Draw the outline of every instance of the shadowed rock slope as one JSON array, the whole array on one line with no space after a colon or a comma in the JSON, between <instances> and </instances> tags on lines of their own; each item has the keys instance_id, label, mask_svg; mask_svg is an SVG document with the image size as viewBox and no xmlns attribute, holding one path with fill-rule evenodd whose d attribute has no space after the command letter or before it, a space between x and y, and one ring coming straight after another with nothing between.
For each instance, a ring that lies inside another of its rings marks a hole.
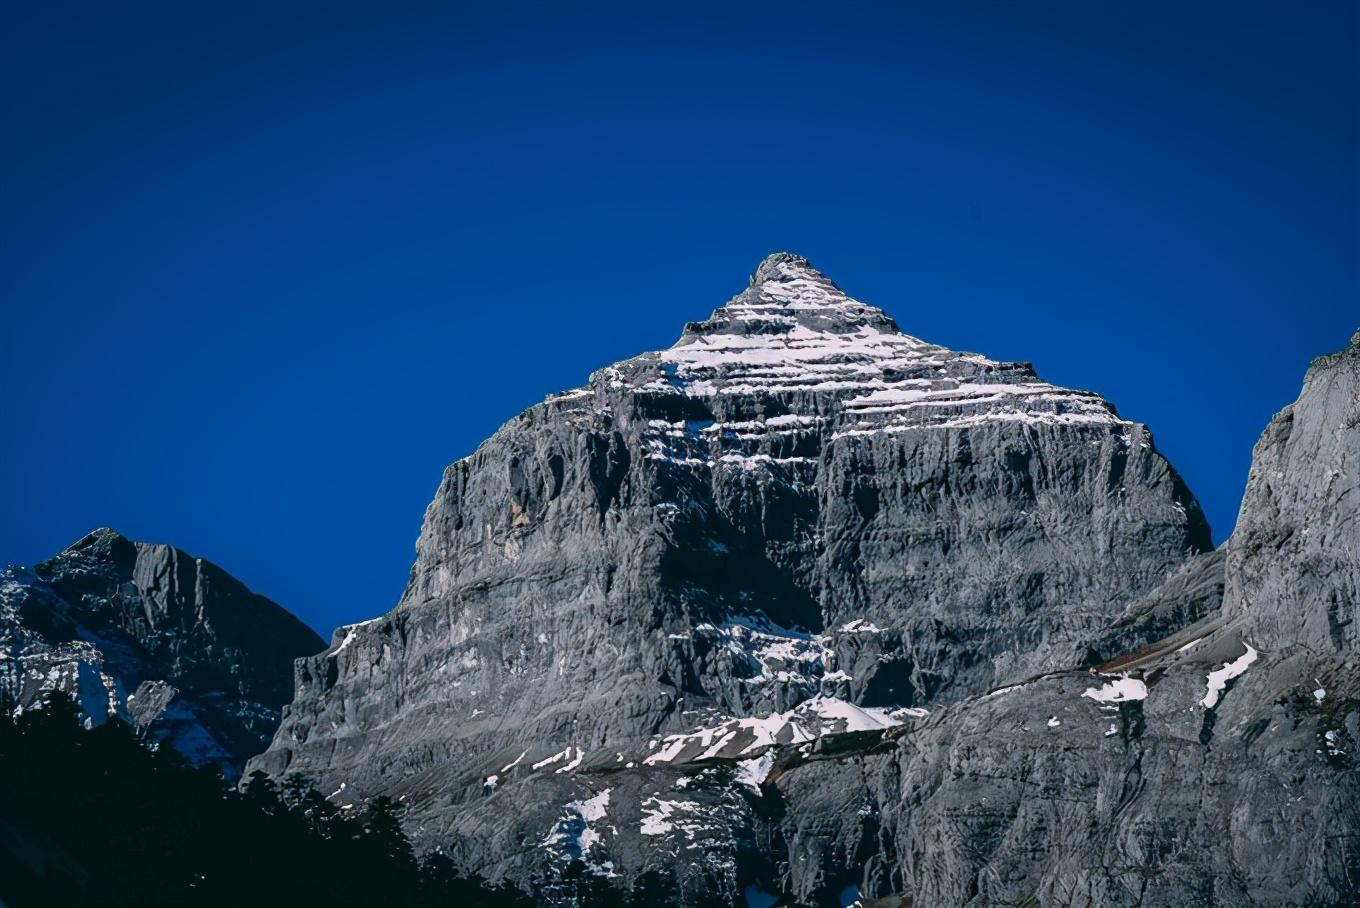
<instances>
[{"instance_id":1,"label":"shadowed rock slope","mask_svg":"<svg viewBox=\"0 0 1360 908\"><path fill-rule=\"evenodd\" d=\"M684 332L676 345L598 370L585 387L555 395L512 420L468 457L451 465L426 513L409 586L395 609L378 619L338 629L326 653L298 662L295 697L271 746L251 766L280 778L298 772L347 805L385 794L403 800L408 828L423 847L445 849L464 867L569 900L573 885L558 878L573 862L624 883L651 869L693 903L739 904L748 885L824 901L855 881L885 893L906 889L910 874L886 802L798 806L804 778L842 773L815 785L826 798L870 791L918 733L935 736L941 707L1046 674L1100 662L1218 612L1223 557L1211 554L1203 512L1143 426L1123 419L1100 396L1044 383L1029 366L946 349L903 334L883 311L850 298L800 257L779 253L762 262L745 291ZM1011 739L992 727L999 748Z\"/></svg>"},{"instance_id":2,"label":"shadowed rock slope","mask_svg":"<svg viewBox=\"0 0 1360 908\"><path fill-rule=\"evenodd\" d=\"M32 570L12 566L0 573L0 696L12 712L40 707L45 693L58 689L71 697L89 724L99 724L114 715L128 722L150 741L171 745L194 764L214 764L233 777L271 739L292 689L292 660L323 648L325 641L279 605L254 593L218 567L172 547L131 541L109 529L99 529Z\"/></svg>"}]
</instances>

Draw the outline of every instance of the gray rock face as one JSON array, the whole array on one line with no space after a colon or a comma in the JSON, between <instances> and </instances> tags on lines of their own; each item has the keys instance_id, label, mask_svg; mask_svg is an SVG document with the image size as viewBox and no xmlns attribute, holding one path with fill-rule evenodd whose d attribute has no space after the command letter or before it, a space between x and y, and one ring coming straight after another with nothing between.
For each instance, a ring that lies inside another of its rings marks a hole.
<instances>
[{"instance_id":1,"label":"gray rock face","mask_svg":"<svg viewBox=\"0 0 1360 908\"><path fill-rule=\"evenodd\" d=\"M1127 661L1144 658L1156 652L1164 643L1218 626L1222 621L1220 613L1224 595L1225 551L1220 549L1190 558L1161 584L1135 602L1113 624L1097 633L1089 643L1084 658L1071 664L1099 665L1114 660Z\"/></svg>"},{"instance_id":2,"label":"gray rock face","mask_svg":"<svg viewBox=\"0 0 1360 908\"><path fill-rule=\"evenodd\" d=\"M1111 647L1151 644L1176 623L1217 611L1213 555L1203 577L1177 588L1174 573L1210 545L1201 509L1141 425L1123 420L1100 396L1043 383L1029 366L953 351L904 335L883 311L852 299L798 256L778 254L760 264L749 287L703 321L687 325L677 345L598 370L585 387L552 396L509 422L470 456L451 465L426 513L409 586L395 610L378 619L338 630L325 654L298 662L295 697L271 746L250 766L280 777L299 772L346 804L383 794L402 799L419 845L445 849L471 870L557 893L554 873L574 858L630 881L648 868L663 873L690 902L734 903L748 884L811 894L848 871L813 871L808 883L780 856L791 828L766 818L772 774L791 785L837 766L862 775L896 763L891 739L945 704L1114 655ZM859 860L865 846L848 825L836 827L845 860ZM901 867L881 879L894 885L909 878ZM784 823L813 816L790 806ZM1109 628L1127 624L1115 646ZM1157 603L1139 601L1162 586Z\"/></svg>"},{"instance_id":3,"label":"gray rock face","mask_svg":"<svg viewBox=\"0 0 1360 908\"><path fill-rule=\"evenodd\" d=\"M291 661L325 645L316 634L278 605L254 593L216 566L171 547L130 541L111 530L101 528L32 570L12 567L0 573L0 697L13 710L39 708L46 692L58 689L71 696L90 724L98 724L116 714L153 740L176 748L195 764L214 763L231 776L239 773L246 759L267 744L278 724L281 707L292 693Z\"/></svg>"},{"instance_id":4,"label":"gray rock face","mask_svg":"<svg viewBox=\"0 0 1360 908\"><path fill-rule=\"evenodd\" d=\"M870 897L904 897L922 905L1353 905L1360 894L1360 800L1354 755L1360 740L1360 671L1345 620L1360 574L1360 550L1352 530L1360 516L1356 426L1360 421L1360 347L1355 340L1345 352L1315 362L1298 401L1273 421L1258 445L1239 525L1223 556L1195 559L1141 603L1096 648L1150 620L1176 632L1163 641L1122 640L1134 650L1092 672L1062 672L951 706L897 735L893 750L793 768L765 790L779 808L756 820L756 829L786 852L767 885L805 904L827 903L834 888L848 881ZM1199 603L1212 602L1216 570L1227 590L1224 607L1206 612Z\"/></svg>"},{"instance_id":5,"label":"gray rock face","mask_svg":"<svg viewBox=\"0 0 1360 908\"><path fill-rule=\"evenodd\" d=\"M1308 372L1300 399L1274 418L1254 449L1253 464L1237 527L1227 548L1228 565L1227 610L1243 617L1262 647L1303 647L1324 652L1354 651L1360 639L1360 578L1352 569L1360 548L1360 521L1355 518L1360 490L1360 335L1359 331L1344 351L1317 359Z\"/></svg>"}]
</instances>

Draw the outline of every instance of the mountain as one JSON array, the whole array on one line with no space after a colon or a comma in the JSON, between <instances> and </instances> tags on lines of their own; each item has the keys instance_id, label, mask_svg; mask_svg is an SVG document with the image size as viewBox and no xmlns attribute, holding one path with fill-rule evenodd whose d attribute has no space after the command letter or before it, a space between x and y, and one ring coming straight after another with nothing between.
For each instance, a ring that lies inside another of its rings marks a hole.
<instances>
[{"instance_id":1,"label":"mountain","mask_svg":"<svg viewBox=\"0 0 1360 908\"><path fill-rule=\"evenodd\" d=\"M994 748L995 786L1028 798L1026 723L1037 721L1039 756L1095 775L1100 765L1069 766L1050 736L1082 733L1047 698L1022 715L1013 706L1082 678L1099 698L1061 695L1102 722L1108 707L1125 713L1122 685L1111 694L1086 670L1219 615L1229 554L1213 553L1202 509L1142 425L1122 419L1099 395L1044 383L1029 365L953 351L904 334L883 311L851 298L802 258L781 252L760 263L747 288L703 321L688 324L674 347L615 364L519 415L447 471L426 513L408 588L386 616L338 629L325 653L299 662L296 695L270 747L249 766L279 779L298 774L352 808L380 795L398 799L418 848L444 850L457 865L569 904L589 877L623 885L658 878L679 904L741 904L749 890L832 904L848 889L942 905L985 899L968 863L1005 840L1010 821L965 793L937 808L955 819L948 847L910 848L934 835L904 809L927 792L903 786L928 770L955 781L950 761ZM1018 844L1041 866L1049 837L1069 833L1059 819ZM1091 748L1131 735L1086 723Z\"/></svg>"},{"instance_id":2,"label":"mountain","mask_svg":"<svg viewBox=\"0 0 1360 908\"><path fill-rule=\"evenodd\" d=\"M130 724L150 743L172 746L194 765L213 765L232 777L270 741L293 688L292 660L324 649L324 640L283 608L250 590L219 567L173 547L131 541L107 528L96 530L51 559L30 570L13 566L0 573L0 700L13 714L40 708L47 693L60 690L74 701L88 725L99 725L113 715Z\"/></svg>"}]
</instances>

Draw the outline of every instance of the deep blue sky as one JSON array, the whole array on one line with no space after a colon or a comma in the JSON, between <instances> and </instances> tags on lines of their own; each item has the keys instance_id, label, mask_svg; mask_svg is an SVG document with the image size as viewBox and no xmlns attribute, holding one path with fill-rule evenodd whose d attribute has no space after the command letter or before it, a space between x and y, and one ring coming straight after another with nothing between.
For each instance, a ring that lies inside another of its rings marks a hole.
<instances>
[{"instance_id":1,"label":"deep blue sky","mask_svg":"<svg viewBox=\"0 0 1360 908\"><path fill-rule=\"evenodd\" d=\"M1357 6L1345 3L1014 4L674 6L668 13L593 5L585 12L524 5L136 4L7 4L0 16L0 302L0 378L7 438L0 445L0 561L35 562L100 524L209 557L322 630L388 610L405 584L422 513L443 469L516 412L612 361L664 345L739 289L763 254L785 248L805 254L855 296L886 308L910 334L994 357L1032 360L1045 379L1101 391L1127 416L1145 422L1203 502L1219 540L1232 529L1254 441L1272 413L1295 397L1309 358L1342 346L1360 320L1357 280Z\"/></svg>"}]
</instances>

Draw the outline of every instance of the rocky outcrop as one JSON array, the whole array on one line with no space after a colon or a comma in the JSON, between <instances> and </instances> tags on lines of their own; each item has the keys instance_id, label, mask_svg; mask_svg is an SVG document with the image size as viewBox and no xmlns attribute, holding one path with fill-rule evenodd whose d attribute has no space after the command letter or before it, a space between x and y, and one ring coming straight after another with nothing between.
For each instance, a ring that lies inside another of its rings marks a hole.
<instances>
[{"instance_id":1,"label":"rocky outcrop","mask_svg":"<svg viewBox=\"0 0 1360 908\"><path fill-rule=\"evenodd\" d=\"M422 847L446 849L470 870L543 887L572 859L630 880L647 868L664 872L690 901L728 903L756 883L812 892L775 857L786 828L759 820L770 775L797 780L795 765L846 765L846 753L883 748L930 710L1111 655L1109 627L1124 620L1126 642L1151 643L1179 621L1216 611L1218 594L1181 596L1174 574L1209 546L1209 530L1195 500L1141 425L1124 420L1099 395L1046 384L1030 366L956 352L903 334L883 311L852 299L800 257L779 253L760 264L749 286L706 320L687 325L677 345L599 370L585 387L555 395L512 420L468 457L449 466L425 517L409 585L397 608L379 619L338 629L326 653L299 662L294 699L272 744L251 766L278 777L301 773L345 805L383 794L403 799L408 826ZM705 858L692 865L674 859L698 848ZM1160 604L1139 604L1162 587Z\"/></svg>"},{"instance_id":2,"label":"rocky outcrop","mask_svg":"<svg viewBox=\"0 0 1360 908\"><path fill-rule=\"evenodd\" d=\"M1254 450L1253 464L1236 529L1227 547L1229 570L1227 610L1242 617L1262 648L1301 647L1325 653L1354 651L1360 643L1360 578L1353 569L1360 546L1360 372L1360 335L1359 331L1345 350L1316 360L1308 372L1300 399L1273 418Z\"/></svg>"},{"instance_id":3,"label":"rocky outcrop","mask_svg":"<svg viewBox=\"0 0 1360 908\"><path fill-rule=\"evenodd\" d=\"M12 711L41 708L43 697L53 689L69 694L91 725L118 715L153 742L171 745L196 764L214 764L232 776L270 740L292 689L291 661L325 646L315 633L275 603L253 592L216 566L169 546L134 542L108 529L99 529L32 570L10 567L0 574L0 697Z\"/></svg>"}]
</instances>

